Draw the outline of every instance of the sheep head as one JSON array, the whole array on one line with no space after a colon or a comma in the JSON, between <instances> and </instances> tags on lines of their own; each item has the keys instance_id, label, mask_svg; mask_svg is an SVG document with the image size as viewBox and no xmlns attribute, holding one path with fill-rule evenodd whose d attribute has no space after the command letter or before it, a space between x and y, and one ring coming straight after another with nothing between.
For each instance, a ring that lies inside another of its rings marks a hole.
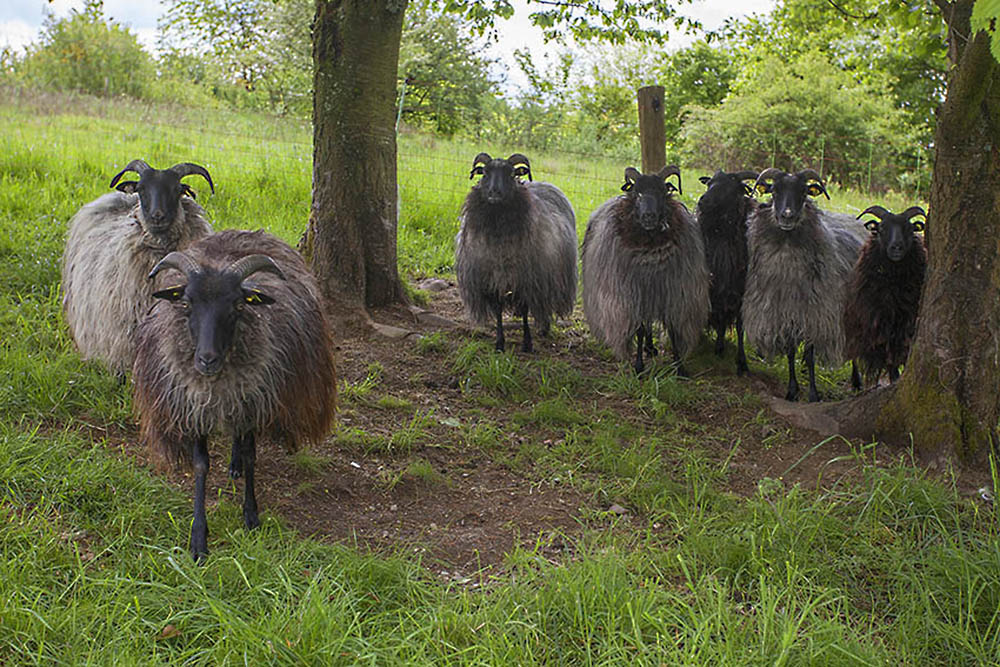
<instances>
[{"instance_id":1,"label":"sheep head","mask_svg":"<svg viewBox=\"0 0 1000 667\"><path fill-rule=\"evenodd\" d=\"M186 283L174 285L154 292L153 297L176 303L186 320L195 350L193 362L196 370L202 375L213 376L221 372L225 359L234 340L236 327L242 311L247 306L257 307L274 303L274 299L252 283L244 281L259 271L271 272L283 280L284 276L277 264L268 256L259 254L242 257L222 270L199 264L183 253L176 251L168 254L149 273L150 279L165 269L175 269L184 275Z\"/></svg>"},{"instance_id":2,"label":"sheep head","mask_svg":"<svg viewBox=\"0 0 1000 667\"><path fill-rule=\"evenodd\" d=\"M635 218L640 227L648 232L657 231L665 231L669 228L668 201L673 192L681 192L681 177L679 169L676 165L667 165L655 174L642 174L632 166L625 169L625 182L621 189L634 204ZM676 188L667 179L671 176L677 176L678 184Z\"/></svg>"},{"instance_id":3,"label":"sheep head","mask_svg":"<svg viewBox=\"0 0 1000 667\"><path fill-rule=\"evenodd\" d=\"M473 167L470 173L470 179L478 175L483 176L474 187L481 191L487 203L494 205L509 201L521 179L526 176L530 182L532 178L528 157L515 152L508 158L492 158L486 153L480 153L474 160Z\"/></svg>"},{"instance_id":4,"label":"sheep head","mask_svg":"<svg viewBox=\"0 0 1000 667\"><path fill-rule=\"evenodd\" d=\"M755 189L761 194L771 193L775 220L779 228L785 231L791 231L797 227L807 196L814 197L823 194L829 199L823 180L817 172L811 169L807 169L791 174L776 168L769 168L760 173L756 180Z\"/></svg>"},{"instance_id":5,"label":"sheep head","mask_svg":"<svg viewBox=\"0 0 1000 667\"><path fill-rule=\"evenodd\" d=\"M876 220L868 220L864 225L878 240L878 244L887 258L894 262L898 262L908 254L915 241L915 233L924 231L927 213L920 207L914 206L909 208L901 214L894 214L882 207L876 205L868 208L856 217L859 219L868 214L875 216ZM915 221L911 222L911 218L918 215L925 217L925 222Z\"/></svg>"},{"instance_id":6,"label":"sheep head","mask_svg":"<svg viewBox=\"0 0 1000 667\"><path fill-rule=\"evenodd\" d=\"M699 198L698 207L704 210L719 209L738 201L745 196L752 196L753 189L746 181L757 179L757 173L752 171L726 172L719 170L712 177L703 176L698 179L707 187L706 192Z\"/></svg>"},{"instance_id":7,"label":"sheep head","mask_svg":"<svg viewBox=\"0 0 1000 667\"><path fill-rule=\"evenodd\" d=\"M181 195L195 196L194 191L180 180L189 175L199 175L205 177L214 195L214 186L208 171L202 166L191 163L179 163L165 170L154 169L140 158L132 161L111 180L110 186L126 193L138 193L143 219L150 232L157 234L165 232L173 223L176 217ZM133 172L139 175L139 181L119 181L126 172Z\"/></svg>"}]
</instances>

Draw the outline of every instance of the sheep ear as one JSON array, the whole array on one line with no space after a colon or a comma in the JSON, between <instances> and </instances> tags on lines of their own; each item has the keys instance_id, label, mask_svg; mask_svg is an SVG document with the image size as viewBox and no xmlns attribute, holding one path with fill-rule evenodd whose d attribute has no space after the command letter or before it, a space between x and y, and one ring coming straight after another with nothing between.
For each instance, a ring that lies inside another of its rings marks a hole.
<instances>
[{"instance_id":1,"label":"sheep ear","mask_svg":"<svg viewBox=\"0 0 1000 667\"><path fill-rule=\"evenodd\" d=\"M152 296L157 299L163 299L169 301L179 301L183 296L187 285L175 285L164 289L153 292Z\"/></svg>"},{"instance_id":2,"label":"sheep ear","mask_svg":"<svg viewBox=\"0 0 1000 667\"><path fill-rule=\"evenodd\" d=\"M925 229L925 221L918 221L911 222L914 233L915 232L923 232Z\"/></svg>"},{"instance_id":3,"label":"sheep ear","mask_svg":"<svg viewBox=\"0 0 1000 667\"><path fill-rule=\"evenodd\" d=\"M470 172L470 176L469 177L471 181L476 175L480 175L484 174L484 166L480 164L475 165Z\"/></svg>"},{"instance_id":4,"label":"sheep ear","mask_svg":"<svg viewBox=\"0 0 1000 667\"><path fill-rule=\"evenodd\" d=\"M673 193L678 191L676 187L670 182L665 182L665 186L666 192L669 195L673 194Z\"/></svg>"},{"instance_id":5,"label":"sheep ear","mask_svg":"<svg viewBox=\"0 0 1000 667\"><path fill-rule=\"evenodd\" d=\"M138 181L122 181L115 186L116 190L129 194L135 193L138 185Z\"/></svg>"},{"instance_id":6,"label":"sheep ear","mask_svg":"<svg viewBox=\"0 0 1000 667\"><path fill-rule=\"evenodd\" d=\"M752 196L753 194L753 188L748 184L744 182L742 185L744 192L745 196Z\"/></svg>"},{"instance_id":7,"label":"sheep ear","mask_svg":"<svg viewBox=\"0 0 1000 667\"><path fill-rule=\"evenodd\" d=\"M826 191L822 184L816 182L812 182L807 185L806 192L810 197L816 197L822 194L826 196L829 200L829 196Z\"/></svg>"},{"instance_id":8,"label":"sheep ear","mask_svg":"<svg viewBox=\"0 0 1000 667\"><path fill-rule=\"evenodd\" d=\"M703 184L707 186L709 183L711 179L711 177L705 176L701 176L700 178L699 176L699 181Z\"/></svg>"},{"instance_id":9,"label":"sheep ear","mask_svg":"<svg viewBox=\"0 0 1000 667\"><path fill-rule=\"evenodd\" d=\"M196 199L196 193L192 188L187 185L182 183L181 188L182 195L186 195L192 198L192 199Z\"/></svg>"},{"instance_id":10,"label":"sheep ear","mask_svg":"<svg viewBox=\"0 0 1000 667\"><path fill-rule=\"evenodd\" d=\"M879 230L879 221L875 220L870 220L864 223L865 228L873 234L877 234Z\"/></svg>"},{"instance_id":11,"label":"sheep ear","mask_svg":"<svg viewBox=\"0 0 1000 667\"><path fill-rule=\"evenodd\" d=\"M246 304L255 306L260 305L269 305L275 303L275 299L255 287L249 287L243 286L243 299Z\"/></svg>"},{"instance_id":12,"label":"sheep ear","mask_svg":"<svg viewBox=\"0 0 1000 667\"><path fill-rule=\"evenodd\" d=\"M756 184L757 194L764 195L772 192L773 184L768 182L763 182Z\"/></svg>"},{"instance_id":13,"label":"sheep ear","mask_svg":"<svg viewBox=\"0 0 1000 667\"><path fill-rule=\"evenodd\" d=\"M514 166L513 172L514 176L519 177L527 176L529 181L532 181L532 177L529 165L523 164Z\"/></svg>"}]
</instances>

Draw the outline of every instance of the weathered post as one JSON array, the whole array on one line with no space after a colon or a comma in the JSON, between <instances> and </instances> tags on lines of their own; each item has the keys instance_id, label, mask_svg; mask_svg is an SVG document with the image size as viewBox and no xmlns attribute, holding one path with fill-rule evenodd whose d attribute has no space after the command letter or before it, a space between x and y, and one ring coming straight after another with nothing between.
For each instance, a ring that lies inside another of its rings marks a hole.
<instances>
[{"instance_id":1,"label":"weathered post","mask_svg":"<svg viewBox=\"0 0 1000 667\"><path fill-rule=\"evenodd\" d=\"M642 173L654 173L666 165L664 107L663 102L665 90L663 86L653 85L638 89L638 107L642 169Z\"/></svg>"}]
</instances>

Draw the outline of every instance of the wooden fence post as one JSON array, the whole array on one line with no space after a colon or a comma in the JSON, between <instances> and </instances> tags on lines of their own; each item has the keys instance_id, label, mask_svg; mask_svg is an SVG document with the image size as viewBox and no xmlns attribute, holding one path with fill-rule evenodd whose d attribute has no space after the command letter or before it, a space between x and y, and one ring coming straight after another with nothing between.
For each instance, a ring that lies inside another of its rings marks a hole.
<instances>
[{"instance_id":1,"label":"wooden fence post","mask_svg":"<svg viewBox=\"0 0 1000 667\"><path fill-rule=\"evenodd\" d=\"M664 108L663 101L665 90L663 86L653 85L638 89L638 108L642 169L642 173L654 173L666 165Z\"/></svg>"}]
</instances>

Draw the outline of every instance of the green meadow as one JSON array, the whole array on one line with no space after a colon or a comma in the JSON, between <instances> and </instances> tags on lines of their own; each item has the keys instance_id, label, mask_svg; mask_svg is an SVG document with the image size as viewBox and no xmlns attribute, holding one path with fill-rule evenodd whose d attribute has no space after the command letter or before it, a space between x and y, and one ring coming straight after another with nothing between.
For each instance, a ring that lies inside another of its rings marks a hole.
<instances>
[{"instance_id":1,"label":"green meadow","mask_svg":"<svg viewBox=\"0 0 1000 667\"><path fill-rule=\"evenodd\" d=\"M209 510L211 556L197 567L185 548L191 517L190 489L175 486L117 445L135 435L128 385L77 356L60 316L59 265L68 220L80 205L106 192L111 176L137 156L157 167L190 160L207 166L217 186L214 196L199 179L189 179L216 228L264 228L295 245L309 215L311 168L310 127L285 118L0 89L0 665L303 664L360 665L1000 665L1000 529L994 505L964 491L961 477L948 470L932 475L867 443L851 443L840 457L851 475L795 484L779 476L762 477L741 494L733 490L733 459L746 437L764 448L784 434L759 397L731 378L731 359L716 361L706 344L692 362L696 379L682 381L663 366L641 380L627 371L596 375L611 363L591 340L577 350L590 364L491 352L488 343L453 333L432 334L414 344L414 354L459 376L463 400L481 415L450 432L412 401L386 392L380 365L341 386L342 414L399 421L387 432L337 426L337 445L401 461L407 473L447 495L449 483L419 455L429 445L476 451L544 484L568 484L586 500L563 559L544 557L529 541L507 553L503 566L471 577L476 585L444 581L421 559L402 549L379 552L303 536L263 502L260 531L244 531L238 501L222 494ZM523 149L402 133L399 144L399 265L405 277L452 276L452 244L473 158L481 150L500 155ZM581 239L589 212L619 189L624 163L592 156L531 154L534 177L562 186L576 208ZM829 208L856 212L875 202L894 210L908 202L901 195L871 195L832 188ZM720 404L755 415L744 433L692 417ZM824 372L821 392L845 392L847 372ZM684 169L684 201L692 207L701 190L696 173ZM752 361L758 375L783 384L783 365ZM620 519L604 509L609 499L626 503L634 516ZM824 457L824 442L804 443L801 456ZM286 463L306 471L317 463L302 455ZM516 450L499 443L512 432L523 436ZM622 418L612 410L619 405L635 406Z\"/></svg>"}]
</instances>

